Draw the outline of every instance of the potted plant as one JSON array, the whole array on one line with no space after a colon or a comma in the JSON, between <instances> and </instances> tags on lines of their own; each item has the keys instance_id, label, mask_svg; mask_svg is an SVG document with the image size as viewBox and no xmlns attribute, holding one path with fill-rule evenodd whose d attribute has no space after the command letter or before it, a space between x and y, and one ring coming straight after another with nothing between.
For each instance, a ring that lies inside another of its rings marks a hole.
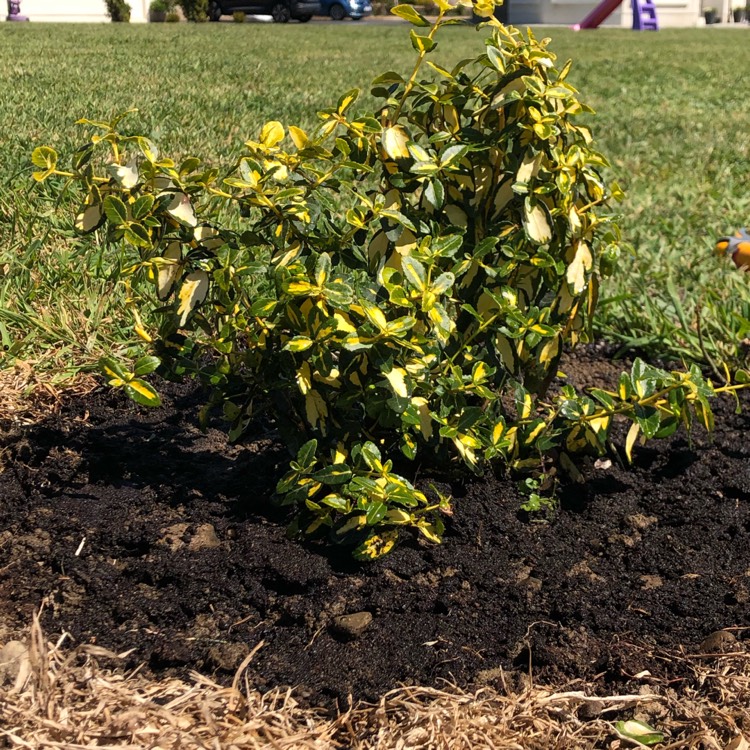
<instances>
[{"instance_id":1,"label":"potted plant","mask_svg":"<svg viewBox=\"0 0 750 750\"><path fill-rule=\"evenodd\" d=\"M733 19L735 23L740 23L744 21L746 17L746 11L745 7L741 6L734 6L733 9Z\"/></svg>"},{"instance_id":2,"label":"potted plant","mask_svg":"<svg viewBox=\"0 0 750 750\"><path fill-rule=\"evenodd\" d=\"M168 0L152 0L149 7L149 22L165 22L167 15L173 8L173 3Z\"/></svg>"},{"instance_id":3,"label":"potted plant","mask_svg":"<svg viewBox=\"0 0 750 750\"><path fill-rule=\"evenodd\" d=\"M711 24L718 23L719 19L717 9L712 6L708 6L704 8L704 16L706 24Z\"/></svg>"}]
</instances>

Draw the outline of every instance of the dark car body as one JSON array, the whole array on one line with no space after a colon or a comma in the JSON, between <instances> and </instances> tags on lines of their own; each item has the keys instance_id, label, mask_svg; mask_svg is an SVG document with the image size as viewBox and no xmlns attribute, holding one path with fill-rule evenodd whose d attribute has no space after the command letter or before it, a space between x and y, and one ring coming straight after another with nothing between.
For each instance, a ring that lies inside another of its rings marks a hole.
<instances>
[{"instance_id":1,"label":"dark car body","mask_svg":"<svg viewBox=\"0 0 750 750\"><path fill-rule=\"evenodd\" d=\"M222 15L231 15L236 11L241 11L249 15L271 15L275 22L284 23L290 20L297 20L303 22L309 21L315 15L320 13L320 3L316 0L241 0L237 2L230 0L212 0L209 5L209 18L213 21L218 21Z\"/></svg>"},{"instance_id":2,"label":"dark car body","mask_svg":"<svg viewBox=\"0 0 750 750\"><path fill-rule=\"evenodd\" d=\"M370 0L320 0L320 14L329 16L334 20L342 20L347 17L357 20L372 13L372 6Z\"/></svg>"}]
</instances>

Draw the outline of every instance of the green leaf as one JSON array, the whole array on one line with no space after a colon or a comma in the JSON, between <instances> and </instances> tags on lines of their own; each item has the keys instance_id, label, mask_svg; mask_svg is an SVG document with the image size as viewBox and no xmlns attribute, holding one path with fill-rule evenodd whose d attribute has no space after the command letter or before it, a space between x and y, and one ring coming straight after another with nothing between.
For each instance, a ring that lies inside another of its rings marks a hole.
<instances>
[{"instance_id":1,"label":"green leaf","mask_svg":"<svg viewBox=\"0 0 750 750\"><path fill-rule=\"evenodd\" d=\"M144 356L136 361L134 369L134 375L140 377L149 374L157 369L161 365L161 360L155 356Z\"/></svg>"},{"instance_id":2,"label":"green leaf","mask_svg":"<svg viewBox=\"0 0 750 750\"><path fill-rule=\"evenodd\" d=\"M445 200L445 191L442 183L438 178L428 181L424 189L424 196L426 201L436 209L440 209L443 205Z\"/></svg>"},{"instance_id":3,"label":"green leaf","mask_svg":"<svg viewBox=\"0 0 750 750\"><path fill-rule=\"evenodd\" d=\"M297 463L304 469L309 469L316 463L317 439L312 439L302 445L297 454L296 459Z\"/></svg>"},{"instance_id":4,"label":"green leaf","mask_svg":"<svg viewBox=\"0 0 750 750\"><path fill-rule=\"evenodd\" d=\"M664 733L657 730L644 722L636 720L628 720L615 722L615 728L618 733L625 738L637 741L643 745L650 746L658 744L664 741L665 737Z\"/></svg>"},{"instance_id":5,"label":"green leaf","mask_svg":"<svg viewBox=\"0 0 750 750\"><path fill-rule=\"evenodd\" d=\"M350 467L342 463L329 465L319 470L312 475L314 480L331 486L343 484L347 482L351 479L352 473Z\"/></svg>"},{"instance_id":6,"label":"green leaf","mask_svg":"<svg viewBox=\"0 0 750 750\"><path fill-rule=\"evenodd\" d=\"M634 412L635 419L645 437L649 439L655 436L659 430L660 426L660 414L659 410L653 407L647 406L636 405Z\"/></svg>"},{"instance_id":7,"label":"green leaf","mask_svg":"<svg viewBox=\"0 0 750 750\"><path fill-rule=\"evenodd\" d=\"M295 336L286 343L283 348L284 351L295 352L303 352L313 346L313 340L305 336Z\"/></svg>"},{"instance_id":8,"label":"green leaf","mask_svg":"<svg viewBox=\"0 0 750 750\"><path fill-rule=\"evenodd\" d=\"M410 32L410 37L413 48L420 54L425 54L434 50L437 44L434 40L427 36L419 35L412 29Z\"/></svg>"},{"instance_id":9,"label":"green leaf","mask_svg":"<svg viewBox=\"0 0 750 750\"><path fill-rule=\"evenodd\" d=\"M366 522L368 526L374 526L381 522L386 514L388 509L386 504L381 502L374 502L367 508L366 517Z\"/></svg>"},{"instance_id":10,"label":"green leaf","mask_svg":"<svg viewBox=\"0 0 750 750\"><path fill-rule=\"evenodd\" d=\"M418 27L428 27L432 24L411 5L402 4L396 6L391 9L391 13L401 18Z\"/></svg>"},{"instance_id":11,"label":"green leaf","mask_svg":"<svg viewBox=\"0 0 750 750\"><path fill-rule=\"evenodd\" d=\"M157 407L161 405L161 400L158 394L152 386L146 382L138 378L134 378L126 383L124 387L126 393L132 400L142 405L153 407Z\"/></svg>"},{"instance_id":12,"label":"green leaf","mask_svg":"<svg viewBox=\"0 0 750 750\"><path fill-rule=\"evenodd\" d=\"M122 380L126 380L131 376L123 367L119 362L112 358L105 358L100 361L100 368L105 376L111 379L118 378Z\"/></svg>"},{"instance_id":13,"label":"green leaf","mask_svg":"<svg viewBox=\"0 0 750 750\"><path fill-rule=\"evenodd\" d=\"M422 263L411 256L406 256L402 258L402 265L405 277L418 291L423 291L426 287L426 270Z\"/></svg>"},{"instance_id":14,"label":"green leaf","mask_svg":"<svg viewBox=\"0 0 750 750\"><path fill-rule=\"evenodd\" d=\"M149 194L141 196L132 204L131 213L134 220L141 220L151 212L154 204L154 197Z\"/></svg>"},{"instance_id":15,"label":"green leaf","mask_svg":"<svg viewBox=\"0 0 750 750\"><path fill-rule=\"evenodd\" d=\"M114 195L108 195L103 202L104 211L110 223L117 227L124 225L128 219L128 214L127 209L123 201L118 197Z\"/></svg>"},{"instance_id":16,"label":"green leaf","mask_svg":"<svg viewBox=\"0 0 750 750\"><path fill-rule=\"evenodd\" d=\"M49 146L40 146L33 150L31 160L33 165L43 171L33 173L33 178L38 182L42 182L53 173L56 168L58 157L57 152Z\"/></svg>"}]
</instances>

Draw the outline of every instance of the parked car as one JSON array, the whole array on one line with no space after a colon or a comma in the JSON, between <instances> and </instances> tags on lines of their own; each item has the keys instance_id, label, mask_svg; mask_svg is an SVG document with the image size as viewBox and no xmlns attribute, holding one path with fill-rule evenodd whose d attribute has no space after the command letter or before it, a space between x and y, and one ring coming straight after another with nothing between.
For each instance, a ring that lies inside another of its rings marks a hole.
<instances>
[{"instance_id":1,"label":"parked car","mask_svg":"<svg viewBox=\"0 0 750 750\"><path fill-rule=\"evenodd\" d=\"M320 3L316 0L241 0L237 3L230 0L212 0L209 5L209 17L211 21L219 21L222 15L231 15L236 11L242 11L249 15L271 15L275 23L286 23L293 19L302 22L306 22L321 12Z\"/></svg>"},{"instance_id":2,"label":"parked car","mask_svg":"<svg viewBox=\"0 0 750 750\"><path fill-rule=\"evenodd\" d=\"M346 17L350 17L354 20L359 20L363 17L372 14L372 6L370 0L321 0L320 5L320 14L330 16L331 19L338 21L344 20Z\"/></svg>"}]
</instances>

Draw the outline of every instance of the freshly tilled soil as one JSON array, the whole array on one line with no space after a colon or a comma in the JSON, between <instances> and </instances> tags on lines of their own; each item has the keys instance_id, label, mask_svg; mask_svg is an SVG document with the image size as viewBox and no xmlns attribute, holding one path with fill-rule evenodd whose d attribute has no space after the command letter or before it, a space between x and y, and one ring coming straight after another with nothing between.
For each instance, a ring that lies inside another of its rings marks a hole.
<instances>
[{"instance_id":1,"label":"freshly tilled soil","mask_svg":"<svg viewBox=\"0 0 750 750\"><path fill-rule=\"evenodd\" d=\"M389 557L368 565L355 564L344 552L286 539L286 518L267 503L287 456L269 432L242 446L230 446L219 429L198 430L196 416L200 398L193 387L164 384L165 406L156 410L138 408L113 391L101 390L66 405L60 414L28 428L7 427L0 441L0 643L26 630L33 614L42 606L42 625L48 633L68 631L74 639L129 653L124 666L177 674L196 669L228 682L249 651L262 642L248 673L257 688L292 685L305 703L346 706L350 698L374 700L400 683L430 685L446 679L462 686L504 680L531 671L535 679L593 680L605 691L624 689L632 676L647 669L656 676L680 680L679 666L645 656L649 645L699 653L706 637L729 627L741 643L750 621L750 452L747 413L737 414L730 400L716 400L717 428L711 438L700 430L636 448L634 466L625 468L617 456L584 465L587 483L562 488L562 507L549 519L530 518L518 509L523 497L514 482L505 478L459 479L420 468L417 481L423 488L435 483L454 496L454 510L442 546L410 537ZM582 387L609 382L622 367L591 351L564 363L570 381Z\"/></svg>"}]
</instances>

